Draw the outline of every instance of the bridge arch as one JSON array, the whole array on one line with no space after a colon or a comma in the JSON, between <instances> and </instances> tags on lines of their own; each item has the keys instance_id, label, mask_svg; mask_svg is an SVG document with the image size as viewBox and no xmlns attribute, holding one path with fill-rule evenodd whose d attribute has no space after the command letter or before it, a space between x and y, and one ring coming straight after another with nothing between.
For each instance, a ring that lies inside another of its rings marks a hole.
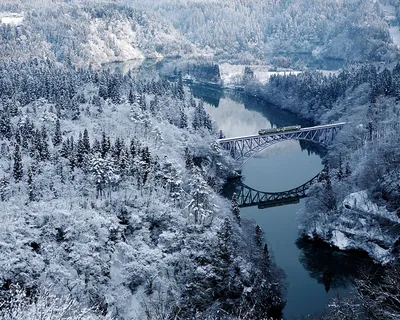
<instances>
[{"instance_id":1,"label":"bridge arch","mask_svg":"<svg viewBox=\"0 0 400 320\"><path fill-rule=\"evenodd\" d=\"M267 143L259 148L255 150L251 150L248 154L245 154L241 163L243 165L250 159L254 157L266 149L270 147L279 143L292 140L303 141L307 141L319 144L321 147L325 147L326 149L327 145L324 142L316 141L308 139L297 138L293 138L291 139L283 139L271 141L271 143Z\"/></svg>"},{"instance_id":2,"label":"bridge arch","mask_svg":"<svg viewBox=\"0 0 400 320\"><path fill-rule=\"evenodd\" d=\"M254 135L231 138L219 139L218 142L222 149L229 151L230 156L242 164L255 155L267 148L279 142L290 140L303 140L315 142L323 146L329 145L337 133L346 123L339 123L334 124L302 128L298 130L286 132L280 132L263 135Z\"/></svg>"},{"instance_id":3,"label":"bridge arch","mask_svg":"<svg viewBox=\"0 0 400 320\"><path fill-rule=\"evenodd\" d=\"M311 185L320 180L323 175L324 177L325 171L323 170L308 181L299 186L286 191L278 192L265 192L257 190L248 186L241 182L237 187L235 191L238 200L238 204L241 208L245 207L258 206L258 208L262 209L274 206L278 206L295 203L301 199L307 196L306 192L310 187Z\"/></svg>"}]
</instances>

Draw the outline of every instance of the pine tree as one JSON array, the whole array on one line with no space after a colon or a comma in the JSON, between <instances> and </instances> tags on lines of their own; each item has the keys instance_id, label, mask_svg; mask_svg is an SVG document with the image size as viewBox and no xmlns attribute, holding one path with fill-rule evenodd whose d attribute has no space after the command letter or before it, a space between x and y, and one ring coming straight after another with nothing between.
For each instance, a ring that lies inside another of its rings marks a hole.
<instances>
[{"instance_id":1,"label":"pine tree","mask_svg":"<svg viewBox=\"0 0 400 320\"><path fill-rule=\"evenodd\" d=\"M87 129L85 127L84 131L82 141L83 139L83 148L85 152L85 154L89 154L91 149L89 137Z\"/></svg>"},{"instance_id":2,"label":"pine tree","mask_svg":"<svg viewBox=\"0 0 400 320\"><path fill-rule=\"evenodd\" d=\"M93 143L93 145L91 151L93 154L100 153L101 155L101 145L99 140L95 139Z\"/></svg>"},{"instance_id":3,"label":"pine tree","mask_svg":"<svg viewBox=\"0 0 400 320\"><path fill-rule=\"evenodd\" d=\"M110 149L110 141L109 136L108 138L103 130L101 144L101 154L102 158L105 158L108 153Z\"/></svg>"},{"instance_id":4,"label":"pine tree","mask_svg":"<svg viewBox=\"0 0 400 320\"><path fill-rule=\"evenodd\" d=\"M150 173L150 166L151 160L150 153L148 147L146 147L142 149L141 155L141 159L142 173L143 171L142 177L142 181L143 185L145 185L147 181L149 173Z\"/></svg>"},{"instance_id":5,"label":"pine tree","mask_svg":"<svg viewBox=\"0 0 400 320\"><path fill-rule=\"evenodd\" d=\"M264 272L267 270L269 270L270 264L270 257L268 245L265 242L263 250L263 258L262 260Z\"/></svg>"},{"instance_id":6,"label":"pine tree","mask_svg":"<svg viewBox=\"0 0 400 320\"><path fill-rule=\"evenodd\" d=\"M9 189L9 182L5 175L4 175L2 179L0 181L0 201L2 201L2 202L7 200Z\"/></svg>"},{"instance_id":7,"label":"pine tree","mask_svg":"<svg viewBox=\"0 0 400 320\"><path fill-rule=\"evenodd\" d=\"M340 153L339 158L339 163L338 168L337 177L339 181L342 180L343 176L343 172L342 165L343 167L342 160L342 156Z\"/></svg>"},{"instance_id":8,"label":"pine tree","mask_svg":"<svg viewBox=\"0 0 400 320\"><path fill-rule=\"evenodd\" d=\"M263 234L262 230L259 225L256 225L255 230L255 237L256 245L260 248L262 248L263 240Z\"/></svg>"},{"instance_id":9,"label":"pine tree","mask_svg":"<svg viewBox=\"0 0 400 320\"><path fill-rule=\"evenodd\" d=\"M220 229L217 233L218 243L219 252L218 253L219 258L228 266L232 261L232 253L233 249L232 238L233 233L231 224L229 219L227 218L226 217Z\"/></svg>"},{"instance_id":10,"label":"pine tree","mask_svg":"<svg viewBox=\"0 0 400 320\"><path fill-rule=\"evenodd\" d=\"M10 139L12 135L12 124L11 120L10 115L3 110L0 113L0 138L3 137Z\"/></svg>"},{"instance_id":11,"label":"pine tree","mask_svg":"<svg viewBox=\"0 0 400 320\"><path fill-rule=\"evenodd\" d=\"M179 100L183 100L184 98L184 89L182 76L182 72L179 72L177 85L176 90L177 97Z\"/></svg>"},{"instance_id":12,"label":"pine tree","mask_svg":"<svg viewBox=\"0 0 400 320\"><path fill-rule=\"evenodd\" d=\"M86 151L84 147L82 135L82 133L79 133L79 135L77 143L76 161L77 166L80 167L82 166L83 161Z\"/></svg>"},{"instance_id":13,"label":"pine tree","mask_svg":"<svg viewBox=\"0 0 400 320\"><path fill-rule=\"evenodd\" d=\"M212 213L209 200L209 189L202 176L201 171L199 167L194 167L193 170L192 179L190 182L190 193L192 198L188 206L190 212L194 217L194 223L197 224L203 223L207 217L211 215Z\"/></svg>"},{"instance_id":14,"label":"pine tree","mask_svg":"<svg viewBox=\"0 0 400 320\"><path fill-rule=\"evenodd\" d=\"M187 116L183 108L181 108L180 113L180 128L183 129L187 128L188 126L187 120Z\"/></svg>"},{"instance_id":15,"label":"pine tree","mask_svg":"<svg viewBox=\"0 0 400 320\"><path fill-rule=\"evenodd\" d=\"M131 87L129 92L128 99L128 100L131 105L132 105L136 102L136 98L134 92L132 88Z\"/></svg>"},{"instance_id":16,"label":"pine tree","mask_svg":"<svg viewBox=\"0 0 400 320\"><path fill-rule=\"evenodd\" d=\"M115 143L113 147L113 157L117 160L119 159L124 146L124 141L117 137L115 141Z\"/></svg>"},{"instance_id":17,"label":"pine tree","mask_svg":"<svg viewBox=\"0 0 400 320\"><path fill-rule=\"evenodd\" d=\"M351 174L351 170L349 162L346 162L345 175L347 177L349 177Z\"/></svg>"},{"instance_id":18,"label":"pine tree","mask_svg":"<svg viewBox=\"0 0 400 320\"><path fill-rule=\"evenodd\" d=\"M53 145L56 146L60 145L62 141L62 136L60 122L58 118L56 121L55 130L53 138Z\"/></svg>"},{"instance_id":19,"label":"pine tree","mask_svg":"<svg viewBox=\"0 0 400 320\"><path fill-rule=\"evenodd\" d=\"M232 206L231 208L233 215L235 218L239 226L241 225L241 222L240 211L238 203L237 195L235 192L232 197Z\"/></svg>"},{"instance_id":20,"label":"pine tree","mask_svg":"<svg viewBox=\"0 0 400 320\"><path fill-rule=\"evenodd\" d=\"M33 181L33 175L32 170L30 167L28 170L27 176L28 176L27 180L28 188L28 198L30 202L35 201L36 195L35 197L35 193Z\"/></svg>"},{"instance_id":21,"label":"pine tree","mask_svg":"<svg viewBox=\"0 0 400 320\"><path fill-rule=\"evenodd\" d=\"M193 168L194 164L193 159L193 157L190 152L187 146L185 149L185 165L186 169L190 169L189 170Z\"/></svg>"},{"instance_id":22,"label":"pine tree","mask_svg":"<svg viewBox=\"0 0 400 320\"><path fill-rule=\"evenodd\" d=\"M146 95L142 94L139 96L139 100L138 102L140 107L143 112L146 111L147 108L145 96Z\"/></svg>"},{"instance_id":23,"label":"pine tree","mask_svg":"<svg viewBox=\"0 0 400 320\"><path fill-rule=\"evenodd\" d=\"M136 143L134 139L131 139L130 144L130 148L129 150L132 158L135 158L137 153L136 147Z\"/></svg>"},{"instance_id":24,"label":"pine tree","mask_svg":"<svg viewBox=\"0 0 400 320\"><path fill-rule=\"evenodd\" d=\"M14 158L13 176L16 182L18 182L22 180L23 176L23 168L21 155L20 150L20 148L18 144L15 146L13 160Z\"/></svg>"},{"instance_id":25,"label":"pine tree","mask_svg":"<svg viewBox=\"0 0 400 320\"><path fill-rule=\"evenodd\" d=\"M150 111L154 116L157 112L159 107L158 97L159 96L155 95L154 99L150 101Z\"/></svg>"}]
</instances>

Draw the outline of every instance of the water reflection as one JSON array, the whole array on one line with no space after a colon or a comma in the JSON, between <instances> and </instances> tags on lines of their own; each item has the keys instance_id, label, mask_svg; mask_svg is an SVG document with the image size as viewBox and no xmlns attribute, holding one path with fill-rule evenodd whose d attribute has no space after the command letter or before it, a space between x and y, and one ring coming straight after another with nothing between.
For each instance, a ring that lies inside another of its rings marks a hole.
<instances>
[{"instance_id":1,"label":"water reflection","mask_svg":"<svg viewBox=\"0 0 400 320\"><path fill-rule=\"evenodd\" d=\"M194 98L200 99L212 106L216 108L218 108L220 103L220 99L224 98L224 93L223 89L209 86L202 86L202 87L195 85L193 85L189 87Z\"/></svg>"},{"instance_id":2,"label":"water reflection","mask_svg":"<svg viewBox=\"0 0 400 320\"><path fill-rule=\"evenodd\" d=\"M311 241L300 237L296 242L297 247L299 248L301 253L299 257L299 261L309 273L312 278L317 280L317 282L324 285L325 291L341 289L343 293L343 288L347 288L353 284L354 280L359 278L360 274L360 270L371 270L379 271L380 267L373 263L373 261L365 254L358 252L347 253L335 249L321 242Z\"/></svg>"}]
</instances>

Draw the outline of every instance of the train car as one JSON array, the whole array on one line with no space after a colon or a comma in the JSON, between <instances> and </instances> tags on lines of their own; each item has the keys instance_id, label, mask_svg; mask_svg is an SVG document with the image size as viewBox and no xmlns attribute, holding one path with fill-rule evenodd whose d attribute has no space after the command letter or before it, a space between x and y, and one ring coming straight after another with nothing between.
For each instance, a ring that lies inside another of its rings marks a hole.
<instances>
[{"instance_id":1,"label":"train car","mask_svg":"<svg viewBox=\"0 0 400 320\"><path fill-rule=\"evenodd\" d=\"M301 129L301 126L299 125L296 125L292 126L287 126L278 128L264 129L260 129L258 132L259 135L263 135L276 133L285 132L295 131Z\"/></svg>"}]
</instances>

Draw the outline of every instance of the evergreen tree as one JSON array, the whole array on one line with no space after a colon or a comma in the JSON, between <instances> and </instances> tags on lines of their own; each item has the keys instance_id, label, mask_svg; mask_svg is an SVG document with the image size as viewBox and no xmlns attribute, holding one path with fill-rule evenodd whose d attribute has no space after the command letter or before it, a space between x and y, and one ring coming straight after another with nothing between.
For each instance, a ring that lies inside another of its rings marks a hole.
<instances>
[{"instance_id":1,"label":"evergreen tree","mask_svg":"<svg viewBox=\"0 0 400 320\"><path fill-rule=\"evenodd\" d=\"M28 193L28 198L30 202L35 201L36 195L35 197L35 193L33 181L33 175L31 167L30 169L29 167L27 175Z\"/></svg>"},{"instance_id":2,"label":"evergreen tree","mask_svg":"<svg viewBox=\"0 0 400 320\"><path fill-rule=\"evenodd\" d=\"M2 179L0 181L0 201L6 201L8 196L9 190L9 182L5 175L4 175Z\"/></svg>"},{"instance_id":3,"label":"evergreen tree","mask_svg":"<svg viewBox=\"0 0 400 320\"><path fill-rule=\"evenodd\" d=\"M149 150L147 146L146 147L142 149L141 155L141 159L142 175L142 181L143 185L145 185L147 181L149 173L150 173L150 167L151 159Z\"/></svg>"},{"instance_id":4,"label":"evergreen tree","mask_svg":"<svg viewBox=\"0 0 400 320\"><path fill-rule=\"evenodd\" d=\"M240 227L241 223L240 211L238 203L237 195L235 192L232 197L232 208L231 206L232 213Z\"/></svg>"},{"instance_id":5,"label":"evergreen tree","mask_svg":"<svg viewBox=\"0 0 400 320\"><path fill-rule=\"evenodd\" d=\"M2 110L0 113L0 138L3 137L10 139L12 135L12 124L11 119L9 115L6 111Z\"/></svg>"},{"instance_id":6,"label":"evergreen tree","mask_svg":"<svg viewBox=\"0 0 400 320\"><path fill-rule=\"evenodd\" d=\"M132 105L136 102L136 98L134 93L133 88L130 88L128 98L129 103Z\"/></svg>"},{"instance_id":7,"label":"evergreen tree","mask_svg":"<svg viewBox=\"0 0 400 320\"><path fill-rule=\"evenodd\" d=\"M345 175L347 177L349 177L351 174L351 170L349 162L346 162Z\"/></svg>"},{"instance_id":8,"label":"evergreen tree","mask_svg":"<svg viewBox=\"0 0 400 320\"><path fill-rule=\"evenodd\" d=\"M17 144L21 145L22 143L21 136L19 131L18 129L15 133L15 140Z\"/></svg>"},{"instance_id":9,"label":"evergreen tree","mask_svg":"<svg viewBox=\"0 0 400 320\"><path fill-rule=\"evenodd\" d=\"M176 94L178 99L180 100L184 100L184 88L183 83L182 72L179 72L177 85L176 90Z\"/></svg>"},{"instance_id":10,"label":"evergreen tree","mask_svg":"<svg viewBox=\"0 0 400 320\"><path fill-rule=\"evenodd\" d=\"M229 219L227 218L226 217L220 229L217 233L218 243L218 256L224 264L226 269L231 263L233 254L232 255L233 247L232 239L233 233L231 223Z\"/></svg>"},{"instance_id":11,"label":"evergreen tree","mask_svg":"<svg viewBox=\"0 0 400 320\"><path fill-rule=\"evenodd\" d=\"M187 120L187 116L183 108L181 108L180 113L180 125L179 127L183 129L187 128L188 126Z\"/></svg>"},{"instance_id":12,"label":"evergreen tree","mask_svg":"<svg viewBox=\"0 0 400 320\"><path fill-rule=\"evenodd\" d=\"M153 115L157 115L156 114L159 108L158 96L156 95L155 95L153 100L150 101L150 111Z\"/></svg>"},{"instance_id":13,"label":"evergreen tree","mask_svg":"<svg viewBox=\"0 0 400 320\"><path fill-rule=\"evenodd\" d=\"M339 154L339 162L338 167L337 178L339 181L342 180L343 176L343 172L342 165L343 167L342 160L342 156L343 155Z\"/></svg>"},{"instance_id":14,"label":"evergreen tree","mask_svg":"<svg viewBox=\"0 0 400 320\"><path fill-rule=\"evenodd\" d=\"M101 154L102 158L105 158L108 153L110 149L110 141L109 136L108 138L103 130L101 144Z\"/></svg>"},{"instance_id":15,"label":"evergreen tree","mask_svg":"<svg viewBox=\"0 0 400 320\"><path fill-rule=\"evenodd\" d=\"M124 147L124 141L117 137L115 141L115 143L113 147L113 156L115 160L118 160L120 157L122 151Z\"/></svg>"},{"instance_id":16,"label":"evergreen tree","mask_svg":"<svg viewBox=\"0 0 400 320\"><path fill-rule=\"evenodd\" d=\"M53 145L56 146L60 145L62 141L62 136L60 122L58 118L56 121L55 130L53 138Z\"/></svg>"},{"instance_id":17,"label":"evergreen tree","mask_svg":"<svg viewBox=\"0 0 400 320\"><path fill-rule=\"evenodd\" d=\"M263 269L264 273L270 269L270 257L268 245L266 243L264 245L263 252L262 267L262 271Z\"/></svg>"},{"instance_id":18,"label":"evergreen tree","mask_svg":"<svg viewBox=\"0 0 400 320\"><path fill-rule=\"evenodd\" d=\"M93 154L98 153L102 154L101 153L101 145L99 140L95 139L93 143L93 145L91 151Z\"/></svg>"},{"instance_id":19,"label":"evergreen tree","mask_svg":"<svg viewBox=\"0 0 400 320\"><path fill-rule=\"evenodd\" d=\"M132 158L135 158L137 153L136 147L136 143L134 139L131 139L130 144L130 153Z\"/></svg>"},{"instance_id":20,"label":"evergreen tree","mask_svg":"<svg viewBox=\"0 0 400 320\"><path fill-rule=\"evenodd\" d=\"M263 240L263 234L262 230L259 225L256 225L255 230L255 237L256 245L260 248L262 248Z\"/></svg>"},{"instance_id":21,"label":"evergreen tree","mask_svg":"<svg viewBox=\"0 0 400 320\"><path fill-rule=\"evenodd\" d=\"M18 182L22 180L23 176L23 170L22 159L21 157L20 148L18 144L15 146L13 160L14 160L13 175L15 181Z\"/></svg>"},{"instance_id":22,"label":"evergreen tree","mask_svg":"<svg viewBox=\"0 0 400 320\"><path fill-rule=\"evenodd\" d=\"M193 159L193 157L190 152L187 146L185 149L185 165L186 169L190 169L189 170L193 168L194 164Z\"/></svg>"},{"instance_id":23,"label":"evergreen tree","mask_svg":"<svg viewBox=\"0 0 400 320\"><path fill-rule=\"evenodd\" d=\"M89 154L91 149L89 137L87 129L85 127L84 131L82 141L83 139L82 143L83 141L83 147L85 154Z\"/></svg>"},{"instance_id":24,"label":"evergreen tree","mask_svg":"<svg viewBox=\"0 0 400 320\"><path fill-rule=\"evenodd\" d=\"M80 131L77 143L76 158L76 164L78 167L82 167L83 160L86 152L83 141L82 134Z\"/></svg>"}]
</instances>

